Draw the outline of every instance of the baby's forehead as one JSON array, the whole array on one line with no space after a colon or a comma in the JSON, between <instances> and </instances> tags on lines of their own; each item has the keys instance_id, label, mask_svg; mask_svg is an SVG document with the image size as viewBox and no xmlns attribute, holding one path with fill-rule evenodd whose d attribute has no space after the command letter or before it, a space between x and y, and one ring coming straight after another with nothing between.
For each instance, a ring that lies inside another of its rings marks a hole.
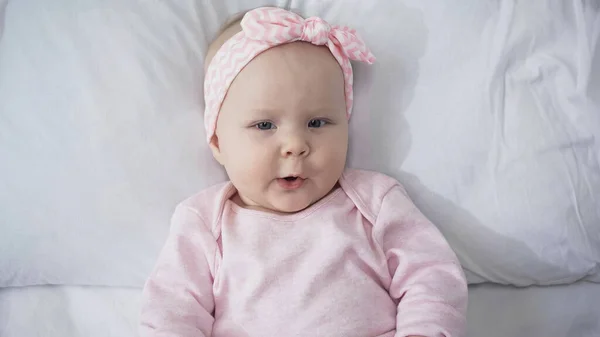
<instances>
[{"instance_id":1,"label":"baby's forehead","mask_svg":"<svg viewBox=\"0 0 600 337\"><path fill-rule=\"evenodd\" d=\"M316 46L304 45L300 42L295 42L273 48L258 56L245 67L232 82L225 100L236 106L237 113L247 116L252 109L259 115L264 115L282 116L302 116L338 114L345 118L346 110L343 75L339 66L327 48L322 49Z\"/></svg>"}]
</instances>

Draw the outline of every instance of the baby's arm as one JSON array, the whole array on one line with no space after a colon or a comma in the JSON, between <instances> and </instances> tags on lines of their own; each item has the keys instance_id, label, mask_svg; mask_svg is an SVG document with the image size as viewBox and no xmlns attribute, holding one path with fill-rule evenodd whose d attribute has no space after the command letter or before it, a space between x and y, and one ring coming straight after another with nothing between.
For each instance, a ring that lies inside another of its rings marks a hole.
<instances>
[{"instance_id":1,"label":"baby's arm","mask_svg":"<svg viewBox=\"0 0 600 337\"><path fill-rule=\"evenodd\" d=\"M214 320L212 313L214 309L212 265L217 247L216 242L212 234L195 211L184 206L178 206L172 219L171 231L155 267L144 288L140 321L140 337L210 337Z\"/></svg>"},{"instance_id":2,"label":"baby's arm","mask_svg":"<svg viewBox=\"0 0 600 337\"><path fill-rule=\"evenodd\" d=\"M395 185L385 196L375 226L375 234L384 250L392 279L389 289L390 295L398 301L396 324L396 337L422 336L427 337L461 337L464 333L466 323L467 285L459 261L440 232L414 205L400 185Z\"/></svg>"}]
</instances>

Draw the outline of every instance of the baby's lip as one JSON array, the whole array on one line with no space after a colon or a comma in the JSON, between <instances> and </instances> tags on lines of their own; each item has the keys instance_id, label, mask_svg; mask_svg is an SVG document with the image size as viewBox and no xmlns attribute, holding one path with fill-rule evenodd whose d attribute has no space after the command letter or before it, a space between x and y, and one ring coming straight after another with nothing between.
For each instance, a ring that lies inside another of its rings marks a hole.
<instances>
[{"instance_id":1,"label":"baby's lip","mask_svg":"<svg viewBox=\"0 0 600 337\"><path fill-rule=\"evenodd\" d=\"M295 174L291 174L285 175L280 177L281 179L290 178L290 177L303 179L303 180L307 178L306 177L299 173L293 173Z\"/></svg>"},{"instance_id":2,"label":"baby's lip","mask_svg":"<svg viewBox=\"0 0 600 337\"><path fill-rule=\"evenodd\" d=\"M277 181L278 185L285 190L295 190L301 188L303 185L305 180L301 178L296 178L292 179L278 178Z\"/></svg>"}]
</instances>

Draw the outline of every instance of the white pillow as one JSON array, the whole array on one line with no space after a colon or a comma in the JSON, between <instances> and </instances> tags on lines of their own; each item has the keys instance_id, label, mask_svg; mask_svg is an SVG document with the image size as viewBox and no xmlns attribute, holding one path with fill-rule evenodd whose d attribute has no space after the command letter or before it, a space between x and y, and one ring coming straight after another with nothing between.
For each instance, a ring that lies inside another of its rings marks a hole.
<instances>
[{"instance_id":1,"label":"white pillow","mask_svg":"<svg viewBox=\"0 0 600 337\"><path fill-rule=\"evenodd\" d=\"M0 286L19 286L35 284L72 284L140 286L149 273L168 230L170 216L177 202L202 188L227 178L205 146L202 116L202 60L209 36L234 7L198 5L196 1L94 1L11 1L6 9L5 31L0 44L0 222Z\"/></svg>"},{"instance_id":2,"label":"white pillow","mask_svg":"<svg viewBox=\"0 0 600 337\"><path fill-rule=\"evenodd\" d=\"M486 2L471 2L467 5L450 2L438 3L412 1L406 7L398 3L372 22L366 34L369 41L378 41L376 53L379 60L371 91L371 145L354 163L380 170L400 179L407 187L417 205L437 224L458 254L471 283L486 281L519 285L568 283L590 275L598 277L600 268L600 105L591 99L600 97L600 50L598 46L600 30L600 13L597 6L551 1L520 2L504 1L497 8ZM388 26L394 20L402 23L395 29ZM368 110L369 102L360 107Z\"/></svg>"},{"instance_id":3,"label":"white pillow","mask_svg":"<svg viewBox=\"0 0 600 337\"><path fill-rule=\"evenodd\" d=\"M306 15L320 14L329 21L354 26L379 58L375 66L356 65L356 104L351 125L350 166L383 171L403 181L422 210L439 226L459 255L471 282L488 281L520 285L568 282L590 275L598 276L600 260L600 149L594 141L600 139L599 102L592 102L600 75L592 73L592 53L600 31L598 9L569 4L567 13L549 0L514 8L508 0L497 7L481 1L318 1L164 1L112 0L108 1L24 0L8 4L0 54L0 287L37 284L142 285L164 240L171 211L177 202L205 186L227 179L206 148L202 126L202 58L207 45L222 22L233 13L269 3L298 10Z\"/></svg>"}]
</instances>

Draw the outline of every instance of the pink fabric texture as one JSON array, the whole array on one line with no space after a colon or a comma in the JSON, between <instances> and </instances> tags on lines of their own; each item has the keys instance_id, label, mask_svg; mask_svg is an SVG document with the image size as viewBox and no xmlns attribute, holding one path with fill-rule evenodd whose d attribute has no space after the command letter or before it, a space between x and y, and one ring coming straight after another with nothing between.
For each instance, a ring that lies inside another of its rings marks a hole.
<instances>
[{"instance_id":1,"label":"pink fabric texture","mask_svg":"<svg viewBox=\"0 0 600 337\"><path fill-rule=\"evenodd\" d=\"M312 206L296 214L278 215L240 208L228 199L236 192L231 182L202 191L179 205L173 217L170 235L154 270L144 288L140 332L141 337L317 336L340 337L406 336L415 335L431 337L458 337L464 334L467 299L467 286L459 262L441 234L417 209L399 183L383 174L347 169L340 180L340 187Z\"/></svg>"},{"instance_id":2,"label":"pink fabric texture","mask_svg":"<svg viewBox=\"0 0 600 337\"><path fill-rule=\"evenodd\" d=\"M237 75L248 63L258 55L266 50L282 44L297 41L303 41L318 45L326 45L341 67L344 76L347 113L349 119L353 103L353 74L350 59L371 64L376 60L362 40L357 36L356 31L347 27L332 26L320 18L316 17L305 19L296 14L280 8L263 7L247 12L241 22L242 30L224 43L214 56L207 70L204 83L205 109L204 121L208 142L214 134L220 108L230 86Z\"/></svg>"}]
</instances>

